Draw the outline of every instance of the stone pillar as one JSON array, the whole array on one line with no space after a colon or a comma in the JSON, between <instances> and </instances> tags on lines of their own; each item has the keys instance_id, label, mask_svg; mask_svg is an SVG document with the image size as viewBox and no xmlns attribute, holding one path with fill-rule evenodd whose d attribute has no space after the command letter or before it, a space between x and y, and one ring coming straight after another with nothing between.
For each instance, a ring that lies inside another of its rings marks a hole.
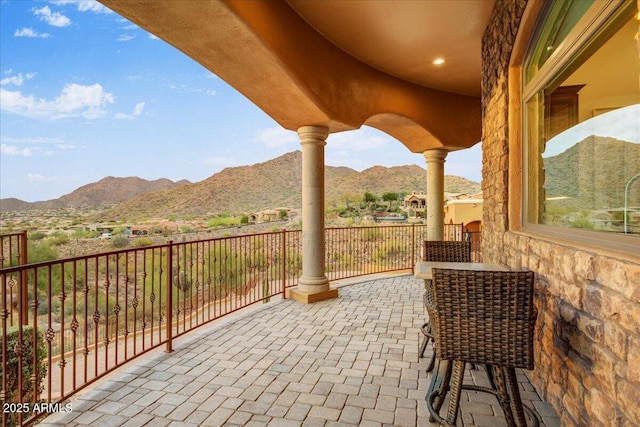
<instances>
[{"instance_id":1,"label":"stone pillar","mask_svg":"<svg viewBox=\"0 0 640 427\"><path fill-rule=\"evenodd\" d=\"M444 165L445 159L448 153L447 149L434 149L423 152L427 165L427 204L426 208L427 226L427 240L443 240L444 236Z\"/></svg>"},{"instance_id":2,"label":"stone pillar","mask_svg":"<svg viewBox=\"0 0 640 427\"><path fill-rule=\"evenodd\" d=\"M299 286L290 292L291 297L299 302L309 303L337 297L338 289L330 289L329 281L325 275L325 244L324 221L324 148L328 134L328 128L323 126L304 126L298 129L298 134L301 141L302 151L302 243L303 247L302 262L302 276L299 280Z\"/></svg>"}]
</instances>

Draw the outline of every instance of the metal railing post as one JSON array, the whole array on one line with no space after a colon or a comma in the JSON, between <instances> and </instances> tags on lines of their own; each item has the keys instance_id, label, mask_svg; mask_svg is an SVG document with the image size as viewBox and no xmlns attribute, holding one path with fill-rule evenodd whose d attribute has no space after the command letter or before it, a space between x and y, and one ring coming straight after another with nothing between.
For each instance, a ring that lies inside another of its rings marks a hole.
<instances>
[{"instance_id":1,"label":"metal railing post","mask_svg":"<svg viewBox=\"0 0 640 427\"><path fill-rule=\"evenodd\" d=\"M173 271L173 241L168 241L167 254L167 263L166 265L167 275L165 276L166 284L166 345L165 352L169 353L173 351L172 346L172 341L173 305L172 285Z\"/></svg>"},{"instance_id":2,"label":"metal railing post","mask_svg":"<svg viewBox=\"0 0 640 427\"><path fill-rule=\"evenodd\" d=\"M415 266L416 262L415 253L415 224L412 224L411 231L411 260L412 266L411 264L412 273L416 274L415 273Z\"/></svg>"},{"instance_id":3,"label":"metal railing post","mask_svg":"<svg viewBox=\"0 0 640 427\"><path fill-rule=\"evenodd\" d=\"M282 264L281 268L282 276L282 298L286 300L286 231L284 228L282 231L282 238L281 247L282 255L281 260Z\"/></svg>"},{"instance_id":4,"label":"metal railing post","mask_svg":"<svg viewBox=\"0 0 640 427\"><path fill-rule=\"evenodd\" d=\"M21 272L20 277L20 315L21 323L24 325L28 325L28 300L27 277L27 271L26 269ZM20 238L20 251L19 264L24 265L28 264L28 257L27 230L22 230Z\"/></svg>"}]
</instances>

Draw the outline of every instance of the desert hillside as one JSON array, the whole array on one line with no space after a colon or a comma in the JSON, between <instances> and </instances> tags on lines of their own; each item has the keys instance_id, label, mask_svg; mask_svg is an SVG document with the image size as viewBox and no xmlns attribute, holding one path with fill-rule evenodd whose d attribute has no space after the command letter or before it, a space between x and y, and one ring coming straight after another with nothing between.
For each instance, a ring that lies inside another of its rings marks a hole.
<instances>
[{"instance_id":1,"label":"desert hillside","mask_svg":"<svg viewBox=\"0 0 640 427\"><path fill-rule=\"evenodd\" d=\"M103 220L115 220L145 218L173 215L206 215L224 212L230 213L253 212L281 207L296 208L301 207L302 155L299 150L269 161L249 166L227 168L203 181L163 191L144 194L125 201L104 214ZM399 192L426 191L426 170L417 166L388 167L377 166L358 172L350 168L326 166L325 171L326 200L338 199L347 194L362 196L367 191L379 196L386 192ZM456 192L476 192L480 190L480 184L458 177L445 177L445 191Z\"/></svg>"},{"instance_id":2,"label":"desert hillside","mask_svg":"<svg viewBox=\"0 0 640 427\"><path fill-rule=\"evenodd\" d=\"M166 179L148 181L138 178L117 178L109 177L95 183L86 185L58 199L44 202L29 203L14 199L1 199L0 211L20 211L36 209L53 209L61 207L114 206L93 219L97 221L120 220L138 220L148 218L175 216L199 216L226 213L246 213L281 207L294 208L301 207L302 152L295 151L265 162L253 165L227 168L196 184L185 181L175 183ZM416 165L392 167L375 166L361 172L345 167L325 166L326 201L330 202L350 196L352 200L360 200L366 191L378 196L388 192L418 192L426 190L426 170ZM480 191L480 184L457 176L446 176L445 181L445 191L450 192L474 193Z\"/></svg>"}]
</instances>

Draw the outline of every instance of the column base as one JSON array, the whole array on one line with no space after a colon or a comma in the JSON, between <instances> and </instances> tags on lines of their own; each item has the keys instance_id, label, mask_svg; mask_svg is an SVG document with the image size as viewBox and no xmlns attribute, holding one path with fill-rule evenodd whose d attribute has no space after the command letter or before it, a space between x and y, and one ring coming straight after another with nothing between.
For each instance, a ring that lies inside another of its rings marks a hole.
<instances>
[{"instance_id":1,"label":"column base","mask_svg":"<svg viewBox=\"0 0 640 427\"><path fill-rule=\"evenodd\" d=\"M305 304L308 304L326 300L336 298L338 297L338 288L328 289L320 292L314 293L307 293L301 291L297 288L291 288L286 290L286 297Z\"/></svg>"}]
</instances>

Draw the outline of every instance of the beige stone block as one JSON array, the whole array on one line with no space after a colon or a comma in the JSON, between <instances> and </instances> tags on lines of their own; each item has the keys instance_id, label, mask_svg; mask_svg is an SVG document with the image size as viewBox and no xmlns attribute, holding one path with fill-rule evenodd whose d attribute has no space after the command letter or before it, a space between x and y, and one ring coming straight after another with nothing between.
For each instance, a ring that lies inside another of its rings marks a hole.
<instances>
[{"instance_id":1,"label":"beige stone block","mask_svg":"<svg viewBox=\"0 0 640 427\"><path fill-rule=\"evenodd\" d=\"M595 342L600 344L604 342L604 323L601 319L595 318L584 312L580 310L577 317L577 326L580 331L587 337L591 340Z\"/></svg>"},{"instance_id":2,"label":"beige stone block","mask_svg":"<svg viewBox=\"0 0 640 427\"><path fill-rule=\"evenodd\" d=\"M627 360L629 368L627 374L629 381L630 381L640 387L640 336L633 336L629 338L628 345L628 356ZM640 399L637 401L640 402Z\"/></svg>"},{"instance_id":3,"label":"beige stone block","mask_svg":"<svg viewBox=\"0 0 640 427\"><path fill-rule=\"evenodd\" d=\"M626 299L613 297L612 299L613 303L612 310L612 318L616 319L617 318L620 325L631 332L631 333L640 335L640 304L634 303Z\"/></svg>"},{"instance_id":4,"label":"beige stone block","mask_svg":"<svg viewBox=\"0 0 640 427\"><path fill-rule=\"evenodd\" d=\"M573 373L569 373L567 376L567 384L566 391L569 397L576 401L580 402L584 400L584 395L586 391L581 378L577 376Z\"/></svg>"},{"instance_id":5,"label":"beige stone block","mask_svg":"<svg viewBox=\"0 0 640 427\"><path fill-rule=\"evenodd\" d=\"M640 303L640 265L636 264L625 264L623 268L627 277L628 282L633 285L634 284L633 288L631 292L630 298L633 302Z\"/></svg>"},{"instance_id":6,"label":"beige stone block","mask_svg":"<svg viewBox=\"0 0 640 427\"><path fill-rule=\"evenodd\" d=\"M595 280L595 268L594 263L595 257L591 254L584 252L577 251L574 256L574 267L575 275L584 280Z\"/></svg>"},{"instance_id":7,"label":"beige stone block","mask_svg":"<svg viewBox=\"0 0 640 427\"><path fill-rule=\"evenodd\" d=\"M584 412L582 406L582 402L578 403L564 392L560 395L564 397L562 397L562 403L564 411L574 420L580 420L580 419ZM574 424L574 422L571 423L566 425Z\"/></svg>"},{"instance_id":8,"label":"beige stone block","mask_svg":"<svg viewBox=\"0 0 640 427\"><path fill-rule=\"evenodd\" d=\"M596 388L591 388L590 393L589 405L585 401L585 406L589 415L594 418L591 425L620 425L613 420L617 418L615 409L616 405L605 393Z\"/></svg>"},{"instance_id":9,"label":"beige stone block","mask_svg":"<svg viewBox=\"0 0 640 427\"><path fill-rule=\"evenodd\" d=\"M638 384L632 384L626 381L621 380L618 385L618 393L617 398L620 405L620 409L626 419L630 420L635 425L640 425L640 412L639 408L640 396L640 388Z\"/></svg>"},{"instance_id":10,"label":"beige stone block","mask_svg":"<svg viewBox=\"0 0 640 427\"><path fill-rule=\"evenodd\" d=\"M604 257L600 257L595 260L595 280L604 286L621 293L627 297L631 297L636 290L636 286L631 282L627 281L627 277L624 263L618 260Z\"/></svg>"},{"instance_id":11,"label":"beige stone block","mask_svg":"<svg viewBox=\"0 0 640 427\"><path fill-rule=\"evenodd\" d=\"M557 287L559 291L559 296L565 301L576 307L582 307L584 288L580 285L573 282L567 282L563 280L559 280L557 283Z\"/></svg>"},{"instance_id":12,"label":"beige stone block","mask_svg":"<svg viewBox=\"0 0 640 427\"><path fill-rule=\"evenodd\" d=\"M616 379L615 370L617 362L619 361L612 352L598 346L593 346L592 350L593 358L592 375L595 382L595 387L608 396L615 396L615 389Z\"/></svg>"},{"instance_id":13,"label":"beige stone block","mask_svg":"<svg viewBox=\"0 0 640 427\"><path fill-rule=\"evenodd\" d=\"M602 290L599 285L595 285L591 283L587 283L585 286L583 305L584 310L593 315L598 315L596 316L602 317Z\"/></svg>"},{"instance_id":14,"label":"beige stone block","mask_svg":"<svg viewBox=\"0 0 640 427\"><path fill-rule=\"evenodd\" d=\"M616 355L619 359L624 360L627 354L627 343L628 333L616 323L608 320L604 322L604 343L606 347ZM640 381L640 341L638 341L638 345L636 353L637 355L637 363L635 366L639 366L638 373L638 377ZM631 349L631 340L628 348ZM630 350L630 356L634 353Z\"/></svg>"}]
</instances>

